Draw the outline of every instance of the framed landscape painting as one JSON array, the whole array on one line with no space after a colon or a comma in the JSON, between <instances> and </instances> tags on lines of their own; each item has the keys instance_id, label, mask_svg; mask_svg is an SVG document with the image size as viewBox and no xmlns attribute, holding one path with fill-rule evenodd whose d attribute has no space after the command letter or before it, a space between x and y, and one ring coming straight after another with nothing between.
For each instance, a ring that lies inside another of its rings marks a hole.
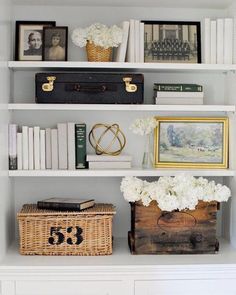
<instances>
[{"instance_id":1,"label":"framed landscape painting","mask_svg":"<svg viewBox=\"0 0 236 295\"><path fill-rule=\"evenodd\" d=\"M201 37L200 22L172 21L144 21L144 62L173 63L201 63Z\"/></svg>"},{"instance_id":2,"label":"framed landscape painting","mask_svg":"<svg viewBox=\"0 0 236 295\"><path fill-rule=\"evenodd\" d=\"M161 167L184 168L228 168L228 118L165 118L157 117L156 119L158 124L155 130L155 167L157 168Z\"/></svg>"}]
</instances>

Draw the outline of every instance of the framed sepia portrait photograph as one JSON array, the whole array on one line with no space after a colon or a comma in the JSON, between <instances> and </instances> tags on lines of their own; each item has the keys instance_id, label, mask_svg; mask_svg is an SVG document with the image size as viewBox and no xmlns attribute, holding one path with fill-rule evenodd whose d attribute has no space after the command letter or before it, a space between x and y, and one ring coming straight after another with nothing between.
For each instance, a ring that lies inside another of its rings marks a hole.
<instances>
[{"instance_id":1,"label":"framed sepia portrait photograph","mask_svg":"<svg viewBox=\"0 0 236 295\"><path fill-rule=\"evenodd\" d=\"M57 27L49 28L45 27L43 31L43 60L46 61L67 61L67 55L68 35L68 27Z\"/></svg>"},{"instance_id":2,"label":"framed sepia portrait photograph","mask_svg":"<svg viewBox=\"0 0 236 295\"><path fill-rule=\"evenodd\" d=\"M56 21L16 21L15 45L15 60L22 61L41 61L42 59L43 36L43 27L52 27L56 25Z\"/></svg>"},{"instance_id":3,"label":"framed sepia portrait photograph","mask_svg":"<svg viewBox=\"0 0 236 295\"><path fill-rule=\"evenodd\" d=\"M201 63L201 39L200 22L190 22L168 21L144 21L144 62L173 63Z\"/></svg>"},{"instance_id":4,"label":"framed sepia portrait photograph","mask_svg":"<svg viewBox=\"0 0 236 295\"><path fill-rule=\"evenodd\" d=\"M155 167L178 168L228 168L228 118L165 118L157 117L157 127L155 130Z\"/></svg>"}]
</instances>

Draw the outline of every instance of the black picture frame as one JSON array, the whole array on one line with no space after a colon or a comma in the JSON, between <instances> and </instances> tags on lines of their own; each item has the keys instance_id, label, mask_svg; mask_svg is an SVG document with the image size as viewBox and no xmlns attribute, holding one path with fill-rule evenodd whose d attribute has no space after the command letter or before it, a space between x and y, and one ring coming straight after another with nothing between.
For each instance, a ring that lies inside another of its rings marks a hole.
<instances>
[{"instance_id":1,"label":"black picture frame","mask_svg":"<svg viewBox=\"0 0 236 295\"><path fill-rule=\"evenodd\" d=\"M143 20L144 26L144 62L171 63L201 63L201 28L200 22L190 21L159 21Z\"/></svg>"},{"instance_id":2,"label":"black picture frame","mask_svg":"<svg viewBox=\"0 0 236 295\"><path fill-rule=\"evenodd\" d=\"M38 61L42 60L43 35L43 28L46 27L52 27L56 26L56 22L54 21L16 21L15 28L15 60L18 61ZM30 44L30 39L33 35L35 38L34 43L31 47ZM40 47L39 48L40 41L41 43ZM41 41L39 40L41 37ZM35 40L38 39L38 41Z\"/></svg>"},{"instance_id":3,"label":"black picture frame","mask_svg":"<svg viewBox=\"0 0 236 295\"><path fill-rule=\"evenodd\" d=\"M46 61L67 61L68 53L68 27L66 26L58 26L56 27L45 27L43 30L43 60Z\"/></svg>"}]
</instances>

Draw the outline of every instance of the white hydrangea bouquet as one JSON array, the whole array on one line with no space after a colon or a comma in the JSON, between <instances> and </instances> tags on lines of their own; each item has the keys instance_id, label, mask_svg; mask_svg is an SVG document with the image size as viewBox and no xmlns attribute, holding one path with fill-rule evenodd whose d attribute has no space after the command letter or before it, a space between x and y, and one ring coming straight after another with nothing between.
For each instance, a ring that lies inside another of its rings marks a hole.
<instances>
[{"instance_id":1,"label":"white hydrangea bouquet","mask_svg":"<svg viewBox=\"0 0 236 295\"><path fill-rule=\"evenodd\" d=\"M231 195L230 189L226 185L217 184L213 181L209 181L203 177L197 178L192 176L182 175L172 177L160 177L156 182L149 182L133 177L126 177L122 180L120 189L124 196L125 200L132 202L141 201L144 206L148 206L152 200L156 200L158 207L163 211L184 210L188 209L193 211L200 200L207 202L214 201L220 202L227 201Z\"/></svg>"},{"instance_id":2,"label":"white hydrangea bouquet","mask_svg":"<svg viewBox=\"0 0 236 295\"><path fill-rule=\"evenodd\" d=\"M149 135L157 125L157 122L155 118L153 117L148 117L144 118L139 118L134 121L130 126L130 130L135 134L142 135Z\"/></svg>"},{"instance_id":3,"label":"white hydrangea bouquet","mask_svg":"<svg viewBox=\"0 0 236 295\"><path fill-rule=\"evenodd\" d=\"M85 47L86 45L88 57L88 61L107 61L108 55L110 57L113 47L118 47L122 41L123 33L122 29L115 25L108 27L105 24L95 23L86 28L76 28L72 33L71 37L74 44L79 47Z\"/></svg>"},{"instance_id":4,"label":"white hydrangea bouquet","mask_svg":"<svg viewBox=\"0 0 236 295\"><path fill-rule=\"evenodd\" d=\"M152 143L151 136L153 131L157 125L157 120L153 117L147 117L145 118L139 118L137 119L131 124L129 129L135 134L143 136L145 136L144 149L144 151L142 161L142 168L146 169L147 168L151 168L153 164L153 158Z\"/></svg>"}]
</instances>

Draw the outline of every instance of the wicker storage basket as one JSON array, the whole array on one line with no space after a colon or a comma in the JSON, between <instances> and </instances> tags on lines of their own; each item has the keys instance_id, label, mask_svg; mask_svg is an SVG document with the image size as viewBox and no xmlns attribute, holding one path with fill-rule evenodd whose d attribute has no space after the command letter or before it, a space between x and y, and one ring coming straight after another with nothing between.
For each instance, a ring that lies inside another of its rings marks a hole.
<instances>
[{"instance_id":1,"label":"wicker storage basket","mask_svg":"<svg viewBox=\"0 0 236 295\"><path fill-rule=\"evenodd\" d=\"M97 204L93 207L79 212L71 211L66 211L45 210L37 209L37 205L27 204L22 207L21 212L16 215L19 223L20 243L20 254L25 255L108 255L112 254L112 221L115 210L112 204Z\"/></svg>"},{"instance_id":2,"label":"wicker storage basket","mask_svg":"<svg viewBox=\"0 0 236 295\"><path fill-rule=\"evenodd\" d=\"M87 42L86 48L87 52L87 55L88 61L95 62L109 62L111 58L112 50L112 48L111 47L106 49L102 47L98 46L97 46L93 43Z\"/></svg>"}]
</instances>

